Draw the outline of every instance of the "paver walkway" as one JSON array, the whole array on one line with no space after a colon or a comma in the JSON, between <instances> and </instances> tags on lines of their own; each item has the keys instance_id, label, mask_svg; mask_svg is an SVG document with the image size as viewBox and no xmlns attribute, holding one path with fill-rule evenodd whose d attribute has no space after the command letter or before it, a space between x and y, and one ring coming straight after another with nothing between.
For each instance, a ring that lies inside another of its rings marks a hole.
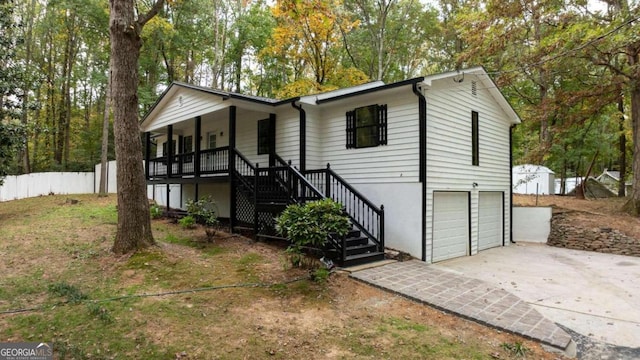
<instances>
[{"instance_id":1,"label":"paver walkway","mask_svg":"<svg viewBox=\"0 0 640 360\"><path fill-rule=\"evenodd\" d=\"M396 262L385 265L352 272L350 276L366 283L391 291L409 298L490 326L536 340L572 354L575 347L571 336L554 323L544 317L529 304L512 294L480 280L470 278L450 272L437 269L422 262L421 261Z\"/></svg>"}]
</instances>

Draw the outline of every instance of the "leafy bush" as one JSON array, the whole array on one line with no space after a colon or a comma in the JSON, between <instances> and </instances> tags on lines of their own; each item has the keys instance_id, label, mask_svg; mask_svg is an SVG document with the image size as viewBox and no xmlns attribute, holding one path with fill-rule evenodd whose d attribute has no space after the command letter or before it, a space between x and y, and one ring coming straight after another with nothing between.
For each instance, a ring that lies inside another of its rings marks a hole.
<instances>
[{"instance_id":1,"label":"leafy bush","mask_svg":"<svg viewBox=\"0 0 640 360\"><path fill-rule=\"evenodd\" d=\"M186 229L190 229L195 227L196 221L191 215L188 215L178 220L178 222L182 227Z\"/></svg>"},{"instance_id":2,"label":"leafy bush","mask_svg":"<svg viewBox=\"0 0 640 360\"><path fill-rule=\"evenodd\" d=\"M330 233L335 233L341 236L345 235L351 227L349 219L343 212L342 205L330 199L325 199L307 203L303 205L294 204L287 207L281 215L277 218L276 225L276 229L280 235L287 237L292 242L287 251L291 256L291 258L299 263L301 250L306 247L318 248L322 248L325 244Z\"/></svg>"},{"instance_id":3,"label":"leafy bush","mask_svg":"<svg viewBox=\"0 0 640 360\"><path fill-rule=\"evenodd\" d=\"M313 272L311 276L312 280L318 283L325 283L329 277L331 273L330 270L324 267L320 267Z\"/></svg>"},{"instance_id":4,"label":"leafy bush","mask_svg":"<svg viewBox=\"0 0 640 360\"><path fill-rule=\"evenodd\" d=\"M150 212L152 219L157 219L162 217L163 215L163 210L156 204L152 204L150 207Z\"/></svg>"},{"instance_id":5,"label":"leafy bush","mask_svg":"<svg viewBox=\"0 0 640 360\"><path fill-rule=\"evenodd\" d=\"M186 204L187 212L190 216L194 218L197 223L202 224L208 226L214 226L219 223L217 215L217 206L215 201L212 197L208 196L197 201L189 200Z\"/></svg>"}]
</instances>

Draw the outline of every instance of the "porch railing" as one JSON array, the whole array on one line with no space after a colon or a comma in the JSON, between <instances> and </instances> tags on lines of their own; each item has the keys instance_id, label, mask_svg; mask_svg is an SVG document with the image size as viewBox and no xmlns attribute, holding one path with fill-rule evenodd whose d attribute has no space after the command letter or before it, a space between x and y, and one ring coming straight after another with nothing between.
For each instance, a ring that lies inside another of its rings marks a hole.
<instances>
[{"instance_id":1,"label":"porch railing","mask_svg":"<svg viewBox=\"0 0 640 360\"><path fill-rule=\"evenodd\" d=\"M221 147L214 149L208 149L200 151L199 167L200 174L215 174L228 172L228 167L229 147ZM196 165L195 152L190 152L173 155L171 163L171 177L192 176L196 174ZM149 177L166 177L168 165L166 156L160 157L149 159Z\"/></svg>"},{"instance_id":2,"label":"porch railing","mask_svg":"<svg viewBox=\"0 0 640 360\"><path fill-rule=\"evenodd\" d=\"M326 169L311 170L305 171L305 176L314 187L323 191L325 196L343 205L346 212L355 226L375 243L379 252L384 252L384 206L378 207L370 201L331 169L328 163Z\"/></svg>"}]
</instances>

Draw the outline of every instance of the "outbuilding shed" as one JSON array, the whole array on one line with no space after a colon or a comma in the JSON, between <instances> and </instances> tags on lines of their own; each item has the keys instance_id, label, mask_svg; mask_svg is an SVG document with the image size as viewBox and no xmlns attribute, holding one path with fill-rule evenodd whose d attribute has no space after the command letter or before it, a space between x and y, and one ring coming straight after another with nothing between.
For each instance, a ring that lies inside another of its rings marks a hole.
<instances>
[{"instance_id":1,"label":"outbuilding shed","mask_svg":"<svg viewBox=\"0 0 640 360\"><path fill-rule=\"evenodd\" d=\"M555 193L555 180L554 172L550 169L544 166L540 165L525 164L512 167L512 171L513 175L512 180L513 192L517 194L528 194L549 195Z\"/></svg>"}]
</instances>

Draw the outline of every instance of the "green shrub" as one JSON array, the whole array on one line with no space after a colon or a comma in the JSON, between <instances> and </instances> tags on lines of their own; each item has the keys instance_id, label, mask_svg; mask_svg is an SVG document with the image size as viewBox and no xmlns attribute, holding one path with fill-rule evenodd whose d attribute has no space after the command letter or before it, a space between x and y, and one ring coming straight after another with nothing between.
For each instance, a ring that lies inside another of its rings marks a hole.
<instances>
[{"instance_id":1,"label":"green shrub","mask_svg":"<svg viewBox=\"0 0 640 360\"><path fill-rule=\"evenodd\" d=\"M326 243L329 233L335 233L341 236L345 235L351 227L349 219L343 212L342 205L330 199L324 199L307 203L303 205L294 204L287 207L277 219L276 224L276 229L280 235L287 237L292 243L287 251L292 259L296 260L298 267L301 259L299 255L304 247L318 248L322 248Z\"/></svg>"},{"instance_id":2,"label":"green shrub","mask_svg":"<svg viewBox=\"0 0 640 360\"><path fill-rule=\"evenodd\" d=\"M191 215L188 215L178 220L178 222L183 228L187 229L191 229L195 227L196 221Z\"/></svg>"},{"instance_id":3,"label":"green shrub","mask_svg":"<svg viewBox=\"0 0 640 360\"><path fill-rule=\"evenodd\" d=\"M189 200L186 204L187 212L190 216L194 218L197 223L208 226L214 226L219 223L217 215L217 206L215 202L211 196L207 196L197 201Z\"/></svg>"},{"instance_id":4,"label":"green shrub","mask_svg":"<svg viewBox=\"0 0 640 360\"><path fill-rule=\"evenodd\" d=\"M322 283L326 282L331 273L330 270L324 267L320 267L315 270L311 275L312 280L318 283Z\"/></svg>"},{"instance_id":5,"label":"green shrub","mask_svg":"<svg viewBox=\"0 0 640 360\"><path fill-rule=\"evenodd\" d=\"M152 204L150 207L150 212L152 220L153 219L157 219L162 217L163 215L163 211L161 207L156 204Z\"/></svg>"}]
</instances>

